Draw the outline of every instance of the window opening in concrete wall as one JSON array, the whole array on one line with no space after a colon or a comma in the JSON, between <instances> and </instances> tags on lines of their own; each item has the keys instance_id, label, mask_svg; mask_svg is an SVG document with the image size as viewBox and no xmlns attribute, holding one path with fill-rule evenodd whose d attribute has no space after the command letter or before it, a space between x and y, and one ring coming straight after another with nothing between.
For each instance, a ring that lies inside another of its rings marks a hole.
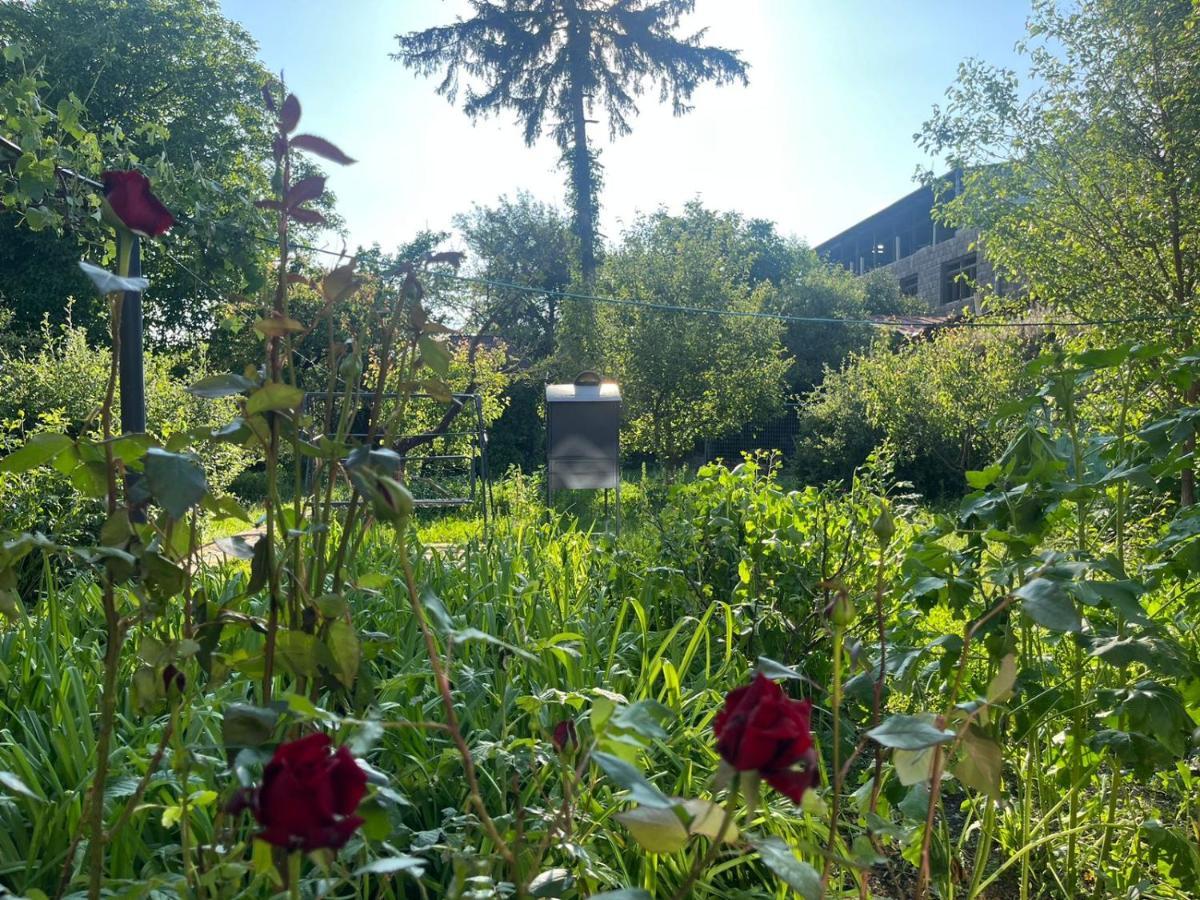
<instances>
[{"instance_id":1,"label":"window opening in concrete wall","mask_svg":"<svg viewBox=\"0 0 1200 900\"><path fill-rule=\"evenodd\" d=\"M943 303L951 303L969 299L974 295L977 270L977 253L969 253L951 260L942 265L942 287L941 291Z\"/></svg>"}]
</instances>

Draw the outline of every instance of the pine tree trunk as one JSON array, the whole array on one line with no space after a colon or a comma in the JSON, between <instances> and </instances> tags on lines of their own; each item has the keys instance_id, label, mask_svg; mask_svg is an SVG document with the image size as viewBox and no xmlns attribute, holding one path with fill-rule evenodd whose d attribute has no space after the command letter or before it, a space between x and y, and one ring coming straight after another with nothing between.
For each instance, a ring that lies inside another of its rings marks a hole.
<instances>
[{"instance_id":1,"label":"pine tree trunk","mask_svg":"<svg viewBox=\"0 0 1200 900\"><path fill-rule=\"evenodd\" d=\"M588 42L575 0L565 0L564 5L569 27L568 48L570 59L570 95L571 137L568 152L568 163L574 203L574 223L576 235L579 241L580 271L584 284L590 288L594 281L595 270L596 220L594 176L587 134L585 84L588 72Z\"/></svg>"},{"instance_id":2,"label":"pine tree trunk","mask_svg":"<svg viewBox=\"0 0 1200 900\"><path fill-rule=\"evenodd\" d=\"M594 286L596 268L597 218L594 162L588 142L586 85L589 74L589 38L576 0L563 0L563 10L567 20L569 65L570 70L569 101L570 136L563 148L573 202L573 228L579 244L579 273L585 290L590 291ZM597 325L594 305L584 301L573 301L562 309L558 331L558 348L559 364L565 377L575 372L596 367L599 363L596 343Z\"/></svg>"}]
</instances>

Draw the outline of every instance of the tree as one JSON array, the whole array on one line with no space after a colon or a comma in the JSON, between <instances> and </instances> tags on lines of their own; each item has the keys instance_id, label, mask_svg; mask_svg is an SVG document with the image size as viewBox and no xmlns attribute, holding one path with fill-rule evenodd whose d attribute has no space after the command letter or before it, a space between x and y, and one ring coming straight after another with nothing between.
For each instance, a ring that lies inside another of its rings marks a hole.
<instances>
[{"instance_id":1,"label":"tree","mask_svg":"<svg viewBox=\"0 0 1200 900\"><path fill-rule=\"evenodd\" d=\"M154 177L156 189L181 220L168 242L148 250L143 264L153 281L145 309L150 340L181 344L210 335L222 294L248 293L259 287L266 246L258 236L269 233L252 201L269 190L271 147L260 89L271 76L256 59L256 44L241 27L222 17L218 0L39 0L0 4L0 44L8 47L0 62L0 84L36 84L42 108L57 112L53 126L77 134L93 133L101 143L87 159L114 168L138 166ZM55 219L55 189L50 189L37 219L26 218L25 229L17 212L0 215L5 251L0 254L0 282L18 314L14 326L36 341L43 314L58 322L65 320L63 298L71 293L90 300L92 293L72 267L97 232L89 232L86 214L65 222ZM30 259L71 260L69 281L40 279ZM82 324L105 327L100 317Z\"/></svg>"},{"instance_id":2,"label":"tree","mask_svg":"<svg viewBox=\"0 0 1200 900\"><path fill-rule=\"evenodd\" d=\"M1200 7L1190 0L1084 0L1065 9L1052 0L1038 0L1022 50L1030 63L1030 88L1023 89L1015 72L971 60L962 64L945 108L936 108L918 138L924 148L966 172L961 191L940 206L948 224L982 229L982 246L1003 275L1020 278L1040 304L1086 318L1122 321L1111 330L1116 339L1161 339L1176 347L1190 347L1200 294L1200 116ZM1186 504L1194 500L1191 473L1185 471L1181 496ZM1198 392L1194 385L1181 391L1180 402L1194 403Z\"/></svg>"},{"instance_id":3,"label":"tree","mask_svg":"<svg viewBox=\"0 0 1200 900\"><path fill-rule=\"evenodd\" d=\"M392 56L423 75L445 70L437 91L455 101L461 72L481 82L468 87L463 109L473 118L511 108L523 126L526 143L532 145L546 127L562 152L566 168L582 279L590 286L596 269L598 191L600 182L598 154L590 145L587 127L598 105L604 108L611 138L631 132L630 118L638 112L637 101L648 80L657 80L661 101L670 101L676 116L687 112L694 89L704 82L746 82L747 66L734 51L703 44L704 29L685 37L675 36L682 17L695 7L692 0L471 0L472 18L399 36L399 51Z\"/></svg>"},{"instance_id":4,"label":"tree","mask_svg":"<svg viewBox=\"0 0 1200 900\"><path fill-rule=\"evenodd\" d=\"M572 238L568 221L557 207L539 202L523 191L514 200L502 196L493 207L475 206L470 212L455 217L455 224L467 243L469 273L487 282L470 288L469 329L490 331L502 338L512 355L528 368L544 363L555 351L560 302L557 295L571 285ZM535 289L524 291L505 284Z\"/></svg>"},{"instance_id":5,"label":"tree","mask_svg":"<svg viewBox=\"0 0 1200 900\"><path fill-rule=\"evenodd\" d=\"M887 315L903 316L926 311L918 299L901 296L896 278L889 272L877 270L860 277L839 266L820 263L811 252L812 259L807 269L802 270L781 288L775 308L785 315L802 318L858 320ZM872 325L797 321L787 323L783 342L792 361L787 378L788 391L795 395L805 394L817 386L829 370L838 370L852 353L862 351L871 345L877 331Z\"/></svg>"},{"instance_id":6,"label":"tree","mask_svg":"<svg viewBox=\"0 0 1200 900\"><path fill-rule=\"evenodd\" d=\"M599 315L600 331L610 372L620 380L626 410L628 446L651 453L668 464L677 464L706 436L718 436L754 420L768 417L783 405L783 378L788 365L781 343L783 328L778 319L754 317L772 307L775 288L765 280L752 287L747 278L753 257L731 253L744 239L744 224L738 215L713 213L694 201L677 217L660 211L639 221L606 260L597 280L604 293L631 304L602 306ZM713 314L657 310L644 304L676 305L713 310Z\"/></svg>"}]
</instances>

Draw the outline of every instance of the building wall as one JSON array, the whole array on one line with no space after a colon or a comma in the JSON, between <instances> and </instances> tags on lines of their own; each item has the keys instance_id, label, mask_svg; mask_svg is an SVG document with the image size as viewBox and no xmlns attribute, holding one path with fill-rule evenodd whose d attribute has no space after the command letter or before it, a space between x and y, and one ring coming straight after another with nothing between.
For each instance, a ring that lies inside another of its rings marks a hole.
<instances>
[{"instance_id":1,"label":"building wall","mask_svg":"<svg viewBox=\"0 0 1200 900\"><path fill-rule=\"evenodd\" d=\"M977 232L963 229L950 239L920 249L910 255L881 267L895 275L901 283L915 275L917 279L916 295L932 310L940 311L944 305L947 311L956 310L969 303L973 309L978 309L973 297L948 304L944 302L943 285L946 264L974 252L971 246L978 237ZM980 284L991 284L993 276L992 268L982 253L976 252L976 282Z\"/></svg>"}]
</instances>

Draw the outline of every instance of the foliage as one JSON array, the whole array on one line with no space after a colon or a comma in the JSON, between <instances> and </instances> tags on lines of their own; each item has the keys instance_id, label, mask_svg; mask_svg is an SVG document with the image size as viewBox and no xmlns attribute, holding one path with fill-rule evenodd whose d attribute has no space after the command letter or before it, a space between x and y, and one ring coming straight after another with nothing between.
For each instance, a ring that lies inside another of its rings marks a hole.
<instances>
[{"instance_id":1,"label":"foliage","mask_svg":"<svg viewBox=\"0 0 1200 900\"><path fill-rule=\"evenodd\" d=\"M631 132L630 118L638 112L637 100L648 80L658 81L661 101L670 100L675 115L687 113L694 89L706 82L721 84L746 80L747 67L736 52L703 44L704 31L683 37L676 36L682 17L693 10L694 0L654 3L632 0L614 4L593 0L471 0L472 18L398 37L399 51L392 56L424 75L445 71L437 91L455 101L463 74L471 79L462 108L473 118L512 109L523 128L526 144L533 144L546 128L562 152L562 163L569 173L569 191L583 283L589 286L594 278L598 240L597 216L600 169L597 152L588 145L587 122L603 108L611 138Z\"/></svg>"},{"instance_id":2,"label":"foliage","mask_svg":"<svg viewBox=\"0 0 1200 900\"><path fill-rule=\"evenodd\" d=\"M292 228L324 223L325 179L300 163L307 153L341 166L352 161L327 140L300 132L300 100L275 84L262 94L272 131L273 191L253 201L274 216L277 256L262 307L245 329L258 360L226 372L198 371L186 394L214 403L207 423L178 394L179 369L204 366L202 353L154 362L156 434L115 433L121 295L107 295L111 349L93 352L79 329L48 330L47 348L5 357L0 397L9 402L0 485L36 483L31 502L66 483L99 507L97 532L0 534L0 889L28 896L319 896L713 897L962 896L1191 896L1200 877L1195 835L1200 659L1192 602L1200 584L1200 512L1171 498L1191 467L1197 410L1177 402L1200 386L1200 358L1168 344L1040 335L1036 349L1011 332L957 329L897 347L876 343L818 389L811 410L877 429L882 443L842 486L792 488L770 454L638 486L621 536L540 503L539 477L514 473L499 491L502 519L443 527L455 547L422 545L403 440L428 420L412 401L423 394L450 408L456 378L488 386L488 416L500 413L504 360L497 348L454 337L432 316L431 271L463 262L426 234L392 258L373 251L318 272L294 264ZM640 221L602 271L609 291L637 307L609 306L603 318L639 436L671 460L721 414L738 420L778 398L786 367L780 321L759 315L807 277L845 287L768 229L691 204L680 217L660 213ZM904 505L890 464L914 465L931 446L946 456L940 478L960 469L972 493L942 511ZM249 453L266 480L259 531L248 539L229 533L251 515L213 485ZM90 267L102 293L131 273L121 251L116 274ZM863 304L901 302L879 285L865 289ZM655 390L676 404L653 422ZM133 237L115 225L114 245L127 251ZM683 437L663 436L669 412ZM645 300L692 311L647 310Z\"/></svg>"},{"instance_id":3,"label":"foliage","mask_svg":"<svg viewBox=\"0 0 1200 900\"><path fill-rule=\"evenodd\" d=\"M1022 367L1031 350L1030 341L1013 331L950 329L894 346L894 340L882 335L865 351L852 353L842 369L828 372L818 387L806 397L801 410L800 439L795 464L797 473L807 481L847 480L877 446L885 445L894 456L896 475L932 497L960 494L966 470L980 467L1000 452L1012 430L994 420L997 413L1029 386Z\"/></svg>"},{"instance_id":4,"label":"foliage","mask_svg":"<svg viewBox=\"0 0 1200 900\"><path fill-rule=\"evenodd\" d=\"M1019 46L1030 66L1024 87L1015 72L971 60L962 64L944 109L936 107L920 136L922 147L966 169L961 192L942 203L941 212L948 224L983 229L982 248L1001 271L1024 282L1037 302L1090 319L1164 317L1113 326L1114 338L1137 334L1191 343L1188 320L1170 317L1195 312L1200 274L1200 201L1194 188L1200 175L1200 11L1191 0L1094 0L1068 5L1042 0L1034 4L1028 39Z\"/></svg>"},{"instance_id":5,"label":"foliage","mask_svg":"<svg viewBox=\"0 0 1200 900\"><path fill-rule=\"evenodd\" d=\"M512 199L503 196L492 207L475 206L470 213L457 216L454 223L467 243L469 274L491 283L470 285L469 326L473 331L501 334L511 355L527 367L543 363L555 352L560 300L555 295L571 286L572 238L568 222L558 208L538 202L525 192ZM525 290L509 289L505 285L522 286Z\"/></svg>"},{"instance_id":6,"label":"foliage","mask_svg":"<svg viewBox=\"0 0 1200 900\"><path fill-rule=\"evenodd\" d=\"M77 184L66 184L67 208L50 201L58 189L55 164L97 178L102 156L108 168L141 167L153 176L169 206L185 221L166 244L147 247L143 264L156 275L146 308L149 339L169 345L206 340L223 302L196 281L193 272L220 292L241 293L261 288L267 226L253 202L269 185L270 136L259 93L271 75L255 60L256 46L243 29L223 17L217 0L41 0L0 4L0 44L6 47L0 70L0 97L23 91L18 103L4 103L3 136L18 140L25 152L17 166L35 193L4 193L22 204L1 223L6 233L0 271L6 299L19 312L15 326L34 340L46 313L54 325L63 323L63 297L71 293L81 300L76 319L96 340L104 337L105 315L76 273L64 265L96 245L111 258L115 245L94 218L98 202ZM13 228L22 214L30 230Z\"/></svg>"},{"instance_id":7,"label":"foliage","mask_svg":"<svg viewBox=\"0 0 1200 900\"><path fill-rule=\"evenodd\" d=\"M783 286L774 305L784 315L806 318L852 320L856 322L886 316L904 316L928 312L919 299L901 296L896 278L885 270L875 270L860 278L840 266L809 263ZM871 325L810 322L787 322L783 342L792 363L787 375L788 391L797 395L808 393L819 385L829 369L840 369L853 353L867 351L878 330Z\"/></svg>"},{"instance_id":8,"label":"foliage","mask_svg":"<svg viewBox=\"0 0 1200 900\"><path fill-rule=\"evenodd\" d=\"M751 288L738 268L750 260L726 255L727 247L740 236L740 218L711 212L692 202L679 217L661 211L642 219L627 232L621 245L606 261L598 283L605 293L636 305L603 307L598 313L607 369L620 382L626 415L627 441L631 449L649 451L665 462L678 463L704 436L715 436L778 410L782 401L782 379L787 367L780 343L782 328L777 319L754 317L772 308L773 290L768 281ZM694 311L676 312L645 308L642 304L680 305L734 314L708 315Z\"/></svg>"},{"instance_id":9,"label":"foliage","mask_svg":"<svg viewBox=\"0 0 1200 900\"><path fill-rule=\"evenodd\" d=\"M110 360L110 351L89 346L83 327L69 326L56 329L46 325L37 351L0 351L0 423L4 424L3 444L12 449L34 434L72 431L95 439L98 425L94 414L103 401ZM87 490L87 483L74 484L68 474L53 467L22 473L0 473L0 490L5 528L17 531L35 531L54 535L62 544L82 543L94 538L103 519L102 503ZM231 411L231 403L204 401L187 392L187 386L210 372L201 347L190 351L147 354L144 361L148 420L158 438L167 443L174 435L223 424ZM225 490L251 461L251 454L244 448L227 444L214 447L203 459L207 481L217 490Z\"/></svg>"}]
</instances>

